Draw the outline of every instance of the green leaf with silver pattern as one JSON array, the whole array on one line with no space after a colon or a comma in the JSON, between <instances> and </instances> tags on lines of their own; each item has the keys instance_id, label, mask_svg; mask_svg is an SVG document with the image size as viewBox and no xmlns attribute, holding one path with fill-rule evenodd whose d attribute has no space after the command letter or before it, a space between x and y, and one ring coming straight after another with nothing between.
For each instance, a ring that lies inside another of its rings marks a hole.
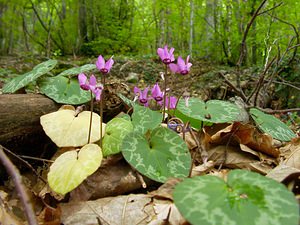
<instances>
[{"instance_id":1,"label":"green leaf with silver pattern","mask_svg":"<svg viewBox=\"0 0 300 225\"><path fill-rule=\"evenodd\" d=\"M201 121L213 123L225 123L230 122L237 121L238 116L240 113L240 109L234 104L226 101L218 100L210 100L205 102L197 98L189 98L188 103L183 99L180 99L177 105L177 109L180 113L178 115L182 114L187 117L191 118L191 121L198 122L196 121Z\"/></svg>"},{"instance_id":2,"label":"green leaf with silver pattern","mask_svg":"<svg viewBox=\"0 0 300 225\"><path fill-rule=\"evenodd\" d=\"M33 70L22 75L20 75L11 80L10 82L4 85L2 90L4 94L5 93L13 93L18 90L26 86L30 83L34 81L41 76L47 73L54 68L57 63L57 60L49 60L40 64L39 64L33 68Z\"/></svg>"},{"instance_id":3,"label":"green leaf with silver pattern","mask_svg":"<svg viewBox=\"0 0 300 225\"><path fill-rule=\"evenodd\" d=\"M79 84L77 79L68 78L63 76L58 76L54 77L48 77L41 80L39 84L40 86L40 91L44 94L48 96L50 98L59 103L66 104L70 104L74 105L81 104L85 103L91 100L91 96L89 91L85 91L80 88Z\"/></svg>"},{"instance_id":4,"label":"green leaf with silver pattern","mask_svg":"<svg viewBox=\"0 0 300 225\"><path fill-rule=\"evenodd\" d=\"M134 129L134 131L136 131L142 134L144 134L147 130L151 130L155 128L159 125L161 124L162 119L162 115L160 112L154 111L146 107L142 106L136 104L135 106L134 104L134 110L132 116L132 122Z\"/></svg>"},{"instance_id":5,"label":"green leaf with silver pattern","mask_svg":"<svg viewBox=\"0 0 300 225\"><path fill-rule=\"evenodd\" d=\"M81 73L91 72L89 71L96 69L96 65L94 64L88 64L78 67L71 68L64 71L57 75L58 76L66 76L77 75Z\"/></svg>"},{"instance_id":6,"label":"green leaf with silver pattern","mask_svg":"<svg viewBox=\"0 0 300 225\"><path fill-rule=\"evenodd\" d=\"M262 131L272 136L272 137L281 141L290 141L291 139L296 137L296 135L288 126L272 115L269 115L255 108L251 108L250 110L250 114L253 119Z\"/></svg>"},{"instance_id":7,"label":"green leaf with silver pattern","mask_svg":"<svg viewBox=\"0 0 300 225\"><path fill-rule=\"evenodd\" d=\"M118 153L121 151L120 147L125 136L129 133L133 131L133 127L132 122L128 120L123 118L114 118L107 123L105 129L105 134L103 138L103 143L102 147L103 151L103 156L106 157L106 156Z\"/></svg>"},{"instance_id":8,"label":"green leaf with silver pattern","mask_svg":"<svg viewBox=\"0 0 300 225\"><path fill-rule=\"evenodd\" d=\"M121 147L124 158L138 171L142 174L153 180L160 182L165 182L167 179L172 177L179 178L187 177L189 173L191 162L191 157L187 145L178 134L168 128L158 127L151 131L149 130L145 135L140 132L133 132L128 134L123 140L122 147Z\"/></svg>"},{"instance_id":9,"label":"green leaf with silver pattern","mask_svg":"<svg viewBox=\"0 0 300 225\"><path fill-rule=\"evenodd\" d=\"M220 178L212 175L199 176L187 179L175 186L173 194L175 204L181 213L191 224L212 225L224 224L229 225L281 225L285 224L294 225L298 225L299 215L299 206L293 194L282 184L270 178L265 177L257 173L244 170L233 170L228 175L227 182Z\"/></svg>"}]
</instances>

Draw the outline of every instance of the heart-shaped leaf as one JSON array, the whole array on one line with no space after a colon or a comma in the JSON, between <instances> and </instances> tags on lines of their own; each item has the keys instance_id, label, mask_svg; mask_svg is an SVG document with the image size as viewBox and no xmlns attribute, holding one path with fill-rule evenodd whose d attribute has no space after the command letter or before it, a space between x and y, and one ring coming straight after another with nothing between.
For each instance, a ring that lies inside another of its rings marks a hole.
<instances>
[{"instance_id":1,"label":"heart-shaped leaf","mask_svg":"<svg viewBox=\"0 0 300 225\"><path fill-rule=\"evenodd\" d=\"M68 69L64 71L57 75L58 76L63 76L78 75L78 74L88 72L92 70L96 69L96 65L94 64L88 64L84 65L80 67L76 67Z\"/></svg>"},{"instance_id":2,"label":"heart-shaped leaf","mask_svg":"<svg viewBox=\"0 0 300 225\"><path fill-rule=\"evenodd\" d=\"M285 186L269 178L267 178L256 173L244 170L232 170L227 177L227 183L222 179L212 175L200 176L186 179L175 187L173 194L175 203L181 213L191 224L212 225L218 224L251 225L281 225L286 224L293 225L297 225L299 217L298 212L298 204L292 192L288 191Z\"/></svg>"},{"instance_id":3,"label":"heart-shaped leaf","mask_svg":"<svg viewBox=\"0 0 300 225\"><path fill-rule=\"evenodd\" d=\"M80 113L76 116L74 107L66 107L57 111L41 116L40 122L45 132L57 146L62 147L67 147L72 146L76 147L78 146L82 146L88 143L88 137L91 111L84 111ZM92 124L90 142L97 142L100 138L100 117L97 113L92 113ZM105 128L105 124L103 124L103 135Z\"/></svg>"},{"instance_id":4,"label":"heart-shaped leaf","mask_svg":"<svg viewBox=\"0 0 300 225\"><path fill-rule=\"evenodd\" d=\"M255 108L251 108L250 110L250 114L253 119L262 131L272 136L272 137L281 141L290 141L291 139L296 137L296 134L285 124L275 117L271 115L266 114L263 112Z\"/></svg>"},{"instance_id":5,"label":"heart-shaped leaf","mask_svg":"<svg viewBox=\"0 0 300 225\"><path fill-rule=\"evenodd\" d=\"M204 121L214 123L224 123L237 121L238 116L240 113L240 109L234 104L226 101L216 100L210 100L206 102L196 98L190 98L187 105L185 99L180 99L177 105L177 110L182 114L186 116L191 118L191 121L197 122Z\"/></svg>"},{"instance_id":6,"label":"heart-shaped leaf","mask_svg":"<svg viewBox=\"0 0 300 225\"><path fill-rule=\"evenodd\" d=\"M103 155L104 157L110 155L118 153L121 151L120 148L121 145L124 137L129 133L133 131L133 126L131 122L129 120L121 118L114 118L106 124L105 133L104 137L103 138L103 147L102 145L103 151Z\"/></svg>"},{"instance_id":7,"label":"heart-shaped leaf","mask_svg":"<svg viewBox=\"0 0 300 225\"><path fill-rule=\"evenodd\" d=\"M134 110L132 116L132 122L134 129L134 131L136 131L143 134L148 130L151 130L155 128L161 123L162 119L162 114L156 111L154 111L146 107L138 105L134 105Z\"/></svg>"},{"instance_id":8,"label":"heart-shaped leaf","mask_svg":"<svg viewBox=\"0 0 300 225\"><path fill-rule=\"evenodd\" d=\"M158 182L165 182L168 178L173 177L179 178L188 176L191 163L191 157L188 149L184 141L173 131L169 129L161 127L157 127L152 132L148 131L145 136L139 132L133 132L128 134L123 140L122 147L121 149L125 159L142 174Z\"/></svg>"},{"instance_id":9,"label":"heart-shaped leaf","mask_svg":"<svg viewBox=\"0 0 300 225\"><path fill-rule=\"evenodd\" d=\"M39 84L41 92L46 95L50 98L59 103L66 104L74 104L72 105L82 104L87 102L91 100L90 92L82 90L80 87L77 79L72 79L62 76L58 76L54 77L48 77L41 80Z\"/></svg>"},{"instance_id":10,"label":"heart-shaped leaf","mask_svg":"<svg viewBox=\"0 0 300 225\"><path fill-rule=\"evenodd\" d=\"M5 93L13 93L18 90L26 86L31 82L32 82L41 76L45 74L54 68L57 63L57 61L55 60L48 60L48 61L41 63L34 67L33 70L22 75L20 75L13 79L8 83L4 85L2 90L4 94Z\"/></svg>"},{"instance_id":11,"label":"heart-shaped leaf","mask_svg":"<svg viewBox=\"0 0 300 225\"><path fill-rule=\"evenodd\" d=\"M48 175L48 183L52 190L60 194L65 194L69 192L75 188L86 179L86 178L97 170L101 164L102 158L102 154L101 149L98 145L94 144L88 144L81 148L79 152L75 150L69 151L64 153L57 158L51 166Z\"/></svg>"}]
</instances>

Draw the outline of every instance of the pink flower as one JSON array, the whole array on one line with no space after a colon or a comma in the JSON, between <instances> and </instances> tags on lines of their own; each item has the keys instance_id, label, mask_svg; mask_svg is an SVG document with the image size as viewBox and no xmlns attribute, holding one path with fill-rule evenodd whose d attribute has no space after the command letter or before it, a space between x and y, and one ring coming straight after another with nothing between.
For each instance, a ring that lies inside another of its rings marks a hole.
<instances>
[{"instance_id":1,"label":"pink flower","mask_svg":"<svg viewBox=\"0 0 300 225\"><path fill-rule=\"evenodd\" d=\"M164 94L161 90L158 84L156 83L152 89L151 91L152 97L156 102L161 102L163 99Z\"/></svg>"},{"instance_id":2,"label":"pink flower","mask_svg":"<svg viewBox=\"0 0 300 225\"><path fill-rule=\"evenodd\" d=\"M193 64L189 63L189 56L187 56L186 62L180 57L182 56L179 56L177 62L177 64L171 63L169 66L171 71L175 73L179 73L180 74L185 75L189 73L190 68L192 65Z\"/></svg>"},{"instance_id":3,"label":"pink flower","mask_svg":"<svg viewBox=\"0 0 300 225\"><path fill-rule=\"evenodd\" d=\"M96 66L101 73L103 74L107 74L110 70L111 68L114 63L114 62L112 58L112 56L106 63L103 57L102 56L101 54L98 58L98 60L96 62Z\"/></svg>"},{"instance_id":4,"label":"pink flower","mask_svg":"<svg viewBox=\"0 0 300 225\"><path fill-rule=\"evenodd\" d=\"M93 75L92 74L88 82L86 75L82 73L78 75L78 79L80 87L84 90L89 90L95 95L96 101L99 101L101 98L101 96L103 88L102 84L97 84L97 81L95 76Z\"/></svg>"},{"instance_id":5,"label":"pink flower","mask_svg":"<svg viewBox=\"0 0 300 225\"><path fill-rule=\"evenodd\" d=\"M138 87L134 87L134 92L137 97L138 95L139 101L139 102L143 105L147 107L149 103L148 101L150 98L148 96L148 92L149 88L148 87L143 90L139 89Z\"/></svg>"},{"instance_id":6,"label":"pink flower","mask_svg":"<svg viewBox=\"0 0 300 225\"><path fill-rule=\"evenodd\" d=\"M100 101L101 99L101 97L103 89L103 85L101 84L97 86L96 86L94 90L92 92L94 93L96 101Z\"/></svg>"},{"instance_id":7,"label":"pink flower","mask_svg":"<svg viewBox=\"0 0 300 225\"><path fill-rule=\"evenodd\" d=\"M164 64L169 64L174 61L175 61L174 54L173 55L174 49L175 48L171 48L169 52L168 50L168 46L166 45L165 44L164 49L160 48L157 49L157 53L161 59Z\"/></svg>"},{"instance_id":8,"label":"pink flower","mask_svg":"<svg viewBox=\"0 0 300 225\"><path fill-rule=\"evenodd\" d=\"M176 107L177 102L177 98L173 96L169 96L171 97L167 97L166 100L166 107L169 109L175 109ZM170 104L169 102L170 100Z\"/></svg>"}]
</instances>

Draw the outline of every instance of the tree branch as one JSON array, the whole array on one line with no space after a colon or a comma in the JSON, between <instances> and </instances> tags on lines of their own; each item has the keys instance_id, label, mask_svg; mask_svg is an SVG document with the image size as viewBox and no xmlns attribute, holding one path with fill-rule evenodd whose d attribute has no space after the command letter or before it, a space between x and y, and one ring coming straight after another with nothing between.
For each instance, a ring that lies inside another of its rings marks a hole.
<instances>
[{"instance_id":1,"label":"tree branch","mask_svg":"<svg viewBox=\"0 0 300 225\"><path fill-rule=\"evenodd\" d=\"M247 25L247 26L244 32L242 42L241 41L240 55L239 59L237 63L237 65L239 68L242 64L246 53L246 41L248 33L255 19L259 14L259 12L263 6L266 2L268 0L263 0L259 6L254 13L251 19ZM238 87L239 89L239 86Z\"/></svg>"}]
</instances>

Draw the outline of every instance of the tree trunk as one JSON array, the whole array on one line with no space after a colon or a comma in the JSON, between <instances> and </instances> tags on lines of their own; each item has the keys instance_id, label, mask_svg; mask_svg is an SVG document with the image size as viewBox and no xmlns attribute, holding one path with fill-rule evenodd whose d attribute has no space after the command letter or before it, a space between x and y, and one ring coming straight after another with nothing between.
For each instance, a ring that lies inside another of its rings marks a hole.
<instances>
[{"instance_id":1,"label":"tree trunk","mask_svg":"<svg viewBox=\"0 0 300 225\"><path fill-rule=\"evenodd\" d=\"M194 21L194 4L193 0L190 0L190 31L189 44L189 48L190 56L192 57L193 41L193 37Z\"/></svg>"},{"instance_id":2,"label":"tree trunk","mask_svg":"<svg viewBox=\"0 0 300 225\"><path fill-rule=\"evenodd\" d=\"M85 0L79 0L79 11L78 15L79 23L79 30L80 40L80 44L88 42L87 27L87 22L86 7L85 3L86 4Z\"/></svg>"}]
</instances>

